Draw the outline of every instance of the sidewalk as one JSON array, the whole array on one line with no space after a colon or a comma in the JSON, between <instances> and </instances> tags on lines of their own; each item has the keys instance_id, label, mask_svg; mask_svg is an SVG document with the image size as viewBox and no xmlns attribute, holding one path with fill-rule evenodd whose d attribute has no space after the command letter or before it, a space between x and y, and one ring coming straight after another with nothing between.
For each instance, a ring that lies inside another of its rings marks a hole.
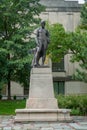
<instances>
[{"instance_id":1,"label":"sidewalk","mask_svg":"<svg viewBox=\"0 0 87 130\"><path fill-rule=\"evenodd\" d=\"M51 122L34 122L18 123L14 123L14 116L0 116L0 130L87 130L87 116L85 117L79 117L77 116L73 117L74 121L74 123L67 123Z\"/></svg>"}]
</instances>

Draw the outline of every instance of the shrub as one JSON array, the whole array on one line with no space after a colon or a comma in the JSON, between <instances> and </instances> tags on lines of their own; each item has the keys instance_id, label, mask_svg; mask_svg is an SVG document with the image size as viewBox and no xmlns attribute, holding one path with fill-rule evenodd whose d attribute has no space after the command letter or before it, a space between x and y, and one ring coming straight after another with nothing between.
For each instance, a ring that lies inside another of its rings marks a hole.
<instances>
[{"instance_id":1,"label":"shrub","mask_svg":"<svg viewBox=\"0 0 87 130\"><path fill-rule=\"evenodd\" d=\"M70 95L66 96L62 95L58 95L57 98L59 108L64 108L71 109L71 114L74 115L87 115L87 95L81 95L83 96L79 95Z\"/></svg>"},{"instance_id":2,"label":"shrub","mask_svg":"<svg viewBox=\"0 0 87 130\"><path fill-rule=\"evenodd\" d=\"M80 110L78 109L72 109L71 111L71 115L81 115Z\"/></svg>"}]
</instances>

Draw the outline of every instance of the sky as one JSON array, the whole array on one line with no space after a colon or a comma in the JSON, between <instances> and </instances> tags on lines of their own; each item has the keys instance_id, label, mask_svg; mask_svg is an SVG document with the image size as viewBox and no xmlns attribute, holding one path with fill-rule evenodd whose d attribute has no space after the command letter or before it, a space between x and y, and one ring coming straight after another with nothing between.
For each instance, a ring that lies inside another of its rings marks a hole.
<instances>
[{"instance_id":1,"label":"sky","mask_svg":"<svg viewBox=\"0 0 87 130\"><path fill-rule=\"evenodd\" d=\"M84 3L84 0L78 0L79 3Z\"/></svg>"},{"instance_id":2,"label":"sky","mask_svg":"<svg viewBox=\"0 0 87 130\"><path fill-rule=\"evenodd\" d=\"M84 3L84 0L65 0L68 1L77 1L81 4Z\"/></svg>"}]
</instances>

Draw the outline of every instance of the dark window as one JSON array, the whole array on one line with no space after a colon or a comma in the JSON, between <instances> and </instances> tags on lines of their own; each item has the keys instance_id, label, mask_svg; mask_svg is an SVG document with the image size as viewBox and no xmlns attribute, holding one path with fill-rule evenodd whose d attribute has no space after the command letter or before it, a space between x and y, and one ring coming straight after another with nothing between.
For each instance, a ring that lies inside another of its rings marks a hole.
<instances>
[{"instance_id":1,"label":"dark window","mask_svg":"<svg viewBox=\"0 0 87 130\"><path fill-rule=\"evenodd\" d=\"M58 81L53 83L54 85L54 91L55 95L61 94L65 94L65 82L63 81Z\"/></svg>"},{"instance_id":2,"label":"dark window","mask_svg":"<svg viewBox=\"0 0 87 130\"><path fill-rule=\"evenodd\" d=\"M53 72L57 72L64 71L64 59L63 59L59 62L53 62L52 65L52 70Z\"/></svg>"},{"instance_id":3,"label":"dark window","mask_svg":"<svg viewBox=\"0 0 87 130\"><path fill-rule=\"evenodd\" d=\"M24 95L29 95L29 88L24 88Z\"/></svg>"}]
</instances>

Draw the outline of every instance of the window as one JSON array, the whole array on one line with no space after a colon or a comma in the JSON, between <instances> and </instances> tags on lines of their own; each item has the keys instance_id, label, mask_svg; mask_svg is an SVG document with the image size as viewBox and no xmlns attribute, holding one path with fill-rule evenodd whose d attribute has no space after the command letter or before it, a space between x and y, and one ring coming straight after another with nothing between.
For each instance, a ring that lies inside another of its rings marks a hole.
<instances>
[{"instance_id":1,"label":"window","mask_svg":"<svg viewBox=\"0 0 87 130\"><path fill-rule=\"evenodd\" d=\"M64 71L64 59L62 59L61 62L53 62L52 65L52 70L53 72L57 72Z\"/></svg>"},{"instance_id":2,"label":"window","mask_svg":"<svg viewBox=\"0 0 87 130\"><path fill-rule=\"evenodd\" d=\"M65 82L63 81L57 81L53 83L54 85L54 91L55 95L61 94L65 94Z\"/></svg>"},{"instance_id":3,"label":"window","mask_svg":"<svg viewBox=\"0 0 87 130\"><path fill-rule=\"evenodd\" d=\"M25 87L27 88L24 87L24 95L29 95L29 88Z\"/></svg>"}]
</instances>

